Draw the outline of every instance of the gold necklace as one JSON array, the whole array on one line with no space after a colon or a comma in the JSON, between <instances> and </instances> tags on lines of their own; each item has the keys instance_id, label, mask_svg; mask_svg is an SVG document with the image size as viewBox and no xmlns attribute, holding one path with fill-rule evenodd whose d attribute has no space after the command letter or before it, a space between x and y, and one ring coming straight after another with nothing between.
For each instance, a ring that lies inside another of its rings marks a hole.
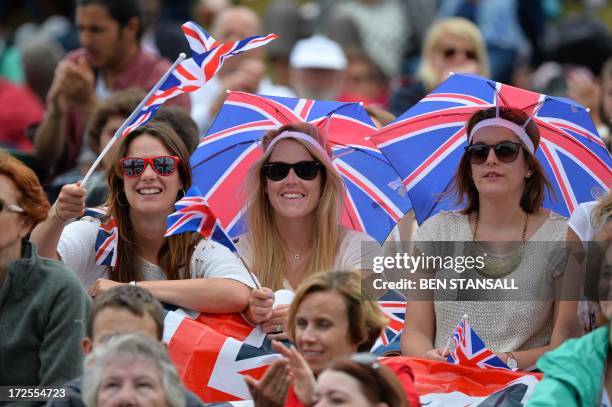
<instances>
[{"instance_id":1,"label":"gold necklace","mask_svg":"<svg viewBox=\"0 0 612 407\"><path fill-rule=\"evenodd\" d=\"M484 251L478 243L477 237L479 217L479 213L476 211L473 239L473 247L479 251L484 259L484 266L482 269L476 268L477 272L483 276L489 278L501 278L506 276L513 272L518 267L522 260L528 223L528 214L527 212L523 229L521 245L518 249L504 255L499 256L497 255L493 256Z\"/></svg>"}]
</instances>

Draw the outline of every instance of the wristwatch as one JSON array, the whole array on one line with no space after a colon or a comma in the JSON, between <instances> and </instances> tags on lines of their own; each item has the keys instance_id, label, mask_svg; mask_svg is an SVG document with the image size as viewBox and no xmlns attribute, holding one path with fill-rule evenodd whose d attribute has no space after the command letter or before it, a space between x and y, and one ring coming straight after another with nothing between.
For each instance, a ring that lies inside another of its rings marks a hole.
<instances>
[{"instance_id":1,"label":"wristwatch","mask_svg":"<svg viewBox=\"0 0 612 407\"><path fill-rule=\"evenodd\" d=\"M506 364L510 369L514 370L518 370L518 365L517 360L516 360L511 352L505 352L505 354L507 357Z\"/></svg>"}]
</instances>

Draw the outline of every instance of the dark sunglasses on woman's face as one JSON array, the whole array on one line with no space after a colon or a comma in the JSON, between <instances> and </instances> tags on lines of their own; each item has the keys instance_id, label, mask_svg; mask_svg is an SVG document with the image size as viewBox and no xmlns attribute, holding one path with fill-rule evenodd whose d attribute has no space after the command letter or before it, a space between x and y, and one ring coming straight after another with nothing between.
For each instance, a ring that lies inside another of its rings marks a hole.
<instances>
[{"instance_id":1,"label":"dark sunglasses on woman's face","mask_svg":"<svg viewBox=\"0 0 612 407\"><path fill-rule=\"evenodd\" d=\"M145 158L139 157L127 157L120 160L120 170L124 176L132 178L140 176L144 172L147 165L150 165L153 170L158 174L162 176L170 176L176 171L180 158L176 156L158 156L154 157Z\"/></svg>"},{"instance_id":2,"label":"dark sunglasses on woman's face","mask_svg":"<svg viewBox=\"0 0 612 407\"><path fill-rule=\"evenodd\" d=\"M303 180L313 180L317 175L319 170L322 166L321 162L313 161L301 161L293 164L282 162L268 162L263 165L262 170L263 174L271 181L279 181L284 179L288 176L290 169L293 169L296 175Z\"/></svg>"},{"instance_id":3,"label":"dark sunglasses on woman's face","mask_svg":"<svg viewBox=\"0 0 612 407\"><path fill-rule=\"evenodd\" d=\"M494 145L480 144L473 144L465 147L465 150L468 161L473 164L482 164L487 160L491 147L499 160L506 163L513 162L518 156L519 151L521 147L521 144L508 141L504 141Z\"/></svg>"},{"instance_id":4,"label":"dark sunglasses on woman's face","mask_svg":"<svg viewBox=\"0 0 612 407\"><path fill-rule=\"evenodd\" d=\"M447 59L453 58L457 53L463 53L466 58L470 60L477 60L477 57L476 52L469 50L461 50L454 48L450 47L452 48L447 48L442 51L443 55Z\"/></svg>"}]
</instances>

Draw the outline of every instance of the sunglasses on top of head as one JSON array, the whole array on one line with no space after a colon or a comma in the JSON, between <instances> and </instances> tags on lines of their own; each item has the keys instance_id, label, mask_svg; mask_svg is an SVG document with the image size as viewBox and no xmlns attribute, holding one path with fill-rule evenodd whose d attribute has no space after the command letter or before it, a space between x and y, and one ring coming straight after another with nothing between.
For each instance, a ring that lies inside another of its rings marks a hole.
<instances>
[{"instance_id":1,"label":"sunglasses on top of head","mask_svg":"<svg viewBox=\"0 0 612 407\"><path fill-rule=\"evenodd\" d=\"M288 176L289 172L292 168L297 176L303 180L313 180L317 175L322 166L321 162L315 161L301 161L293 164L282 162L268 162L263 165L262 172L270 181L279 181L284 179Z\"/></svg>"},{"instance_id":2,"label":"sunglasses on top of head","mask_svg":"<svg viewBox=\"0 0 612 407\"><path fill-rule=\"evenodd\" d=\"M180 158L176 156L157 156L155 157L149 157L145 158L139 157L127 157L120 160L120 169L122 174L127 177L132 178L140 176L145 170L147 165L150 165L154 172L161 176L171 176L176 170L180 161Z\"/></svg>"},{"instance_id":3,"label":"sunglasses on top of head","mask_svg":"<svg viewBox=\"0 0 612 407\"><path fill-rule=\"evenodd\" d=\"M508 141L504 141L494 145L480 144L473 144L465 147L465 151L468 161L473 164L482 164L487 160L490 150L492 147L496 156L500 161L508 163L517 159L522 144Z\"/></svg>"}]
</instances>

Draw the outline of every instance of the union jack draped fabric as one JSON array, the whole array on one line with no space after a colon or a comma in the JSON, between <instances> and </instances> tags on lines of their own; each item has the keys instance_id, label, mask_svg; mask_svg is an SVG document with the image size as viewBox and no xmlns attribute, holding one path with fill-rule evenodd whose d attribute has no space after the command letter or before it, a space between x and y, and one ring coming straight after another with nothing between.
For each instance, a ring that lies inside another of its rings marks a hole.
<instances>
[{"instance_id":1,"label":"union jack draped fabric","mask_svg":"<svg viewBox=\"0 0 612 407\"><path fill-rule=\"evenodd\" d=\"M168 216L167 225L166 237L187 232L197 232L206 238L211 239L225 246L233 252L237 252L237 248L232 241L227 235L220 225L217 218L197 187L191 187L186 193L184 197L175 203L176 212Z\"/></svg>"},{"instance_id":2,"label":"union jack draped fabric","mask_svg":"<svg viewBox=\"0 0 612 407\"><path fill-rule=\"evenodd\" d=\"M451 363L463 366L469 366L483 368L495 368L511 370L494 352L487 348L482 340L476 333L466 319L462 319L454 330L451 341L454 347L446 360Z\"/></svg>"},{"instance_id":3,"label":"union jack draped fabric","mask_svg":"<svg viewBox=\"0 0 612 407\"><path fill-rule=\"evenodd\" d=\"M95 263L99 265L103 265L112 267L116 267L117 257L117 251L118 231L116 221L111 217L107 215L107 207L102 207L100 208L85 208L84 216L92 217L100 220L100 225L98 231L94 248L95 252Z\"/></svg>"},{"instance_id":4,"label":"union jack draped fabric","mask_svg":"<svg viewBox=\"0 0 612 407\"><path fill-rule=\"evenodd\" d=\"M467 141L465 123L474 112L493 106L512 107L519 108L532 117L540 132L540 143L536 155L553 187L556 199L547 193L543 205L567 217L579 203L592 200L597 193L607 190L612 184L611 158L596 130L587 110L571 100L543 95L496 82L474 75L454 74L431 93L389 125L376 134L372 139L397 170L409 194L419 223L440 211L455 208L454 199L444 199L443 192L448 190Z\"/></svg>"},{"instance_id":5,"label":"union jack draped fabric","mask_svg":"<svg viewBox=\"0 0 612 407\"><path fill-rule=\"evenodd\" d=\"M165 101L183 93L195 91L211 79L220 69L225 59L246 51L265 45L278 37L275 33L264 36L253 36L245 39L224 44L217 41L213 38L201 27L194 22L190 21L182 25L182 29L189 43L192 53L191 57L181 62L170 74L164 82L146 102L139 113L124 130L121 136L125 136L131 131L149 121Z\"/></svg>"},{"instance_id":6,"label":"union jack draped fabric","mask_svg":"<svg viewBox=\"0 0 612 407\"><path fill-rule=\"evenodd\" d=\"M369 139L376 129L365 111L359 104L264 96L238 92L231 92L201 143L190 159L194 177L194 184L199 186L205 197L218 214L222 225L231 237L235 237L245 232L243 217L247 193L244 181L247 177L249 169L262 154L260 142L266 131L294 122L309 122L320 128L327 136L327 144L332 153L333 164L343 177L346 189L342 219L343 225L358 231L364 231L379 241L383 241L391 229L410 208L410 201L392 185L400 179L395 171Z\"/></svg>"}]
</instances>

